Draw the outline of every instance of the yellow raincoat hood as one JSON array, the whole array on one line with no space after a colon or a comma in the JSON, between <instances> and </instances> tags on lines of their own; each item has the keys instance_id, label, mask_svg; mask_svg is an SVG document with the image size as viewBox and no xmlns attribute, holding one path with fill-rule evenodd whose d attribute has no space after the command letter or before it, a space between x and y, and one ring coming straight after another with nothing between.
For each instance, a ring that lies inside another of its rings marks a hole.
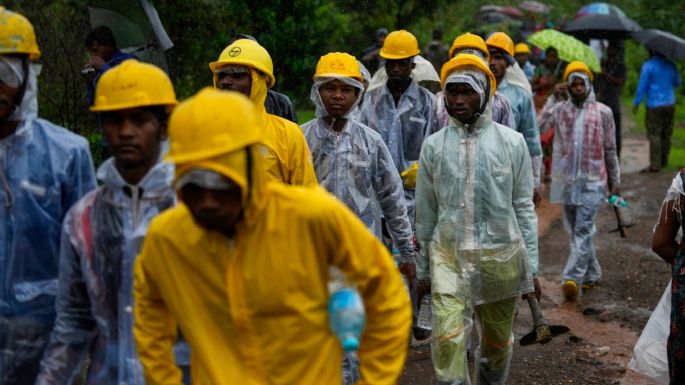
<instances>
[{"instance_id":1,"label":"yellow raincoat hood","mask_svg":"<svg viewBox=\"0 0 685 385\"><path fill-rule=\"evenodd\" d=\"M252 81L250 99L253 103L257 112L258 118L265 129L263 142L268 150L264 157L266 164L266 169L269 180L286 184L312 186L318 185L309 149L301 129L296 124L272 114L268 114L264 106L268 90L267 82L269 78L265 76L254 68L249 67ZM214 73L214 83L216 88L217 75Z\"/></svg>"}]
</instances>

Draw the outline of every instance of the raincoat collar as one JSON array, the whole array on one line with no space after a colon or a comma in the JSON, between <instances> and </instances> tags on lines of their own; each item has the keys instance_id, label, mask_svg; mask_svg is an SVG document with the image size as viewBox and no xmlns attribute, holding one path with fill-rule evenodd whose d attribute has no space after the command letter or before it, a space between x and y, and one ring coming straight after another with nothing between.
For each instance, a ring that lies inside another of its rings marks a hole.
<instances>
[{"instance_id":1,"label":"raincoat collar","mask_svg":"<svg viewBox=\"0 0 685 385\"><path fill-rule=\"evenodd\" d=\"M345 123L345 124L340 132L335 131L331 127L323 118L317 118L317 123L314 128L314 132L317 138L323 140L327 138L332 138L346 136L350 136L350 128L351 120L348 118Z\"/></svg>"},{"instance_id":2,"label":"raincoat collar","mask_svg":"<svg viewBox=\"0 0 685 385\"><path fill-rule=\"evenodd\" d=\"M116 168L114 158L110 157L97 169L97 179L107 188L116 193L123 193L124 187L132 187L142 189L144 198L152 198L167 195L171 188L174 175L174 167L172 164L160 161L152 167L149 171L137 185L130 185L125 181Z\"/></svg>"}]
</instances>

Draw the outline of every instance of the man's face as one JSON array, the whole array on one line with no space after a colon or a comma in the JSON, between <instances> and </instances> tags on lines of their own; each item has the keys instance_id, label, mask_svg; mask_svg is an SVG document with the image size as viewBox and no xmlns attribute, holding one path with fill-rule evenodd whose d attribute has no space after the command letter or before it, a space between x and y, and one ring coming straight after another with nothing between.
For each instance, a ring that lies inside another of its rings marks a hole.
<instances>
[{"instance_id":1,"label":"man's face","mask_svg":"<svg viewBox=\"0 0 685 385\"><path fill-rule=\"evenodd\" d=\"M413 62L412 58L407 58L405 59L394 60L390 59L386 60L385 66L389 81L393 83L405 83L410 77L413 69L415 65Z\"/></svg>"},{"instance_id":2,"label":"man's face","mask_svg":"<svg viewBox=\"0 0 685 385\"><path fill-rule=\"evenodd\" d=\"M515 58L518 64L522 67L528 61L529 57L529 55L527 54L521 53L515 55Z\"/></svg>"},{"instance_id":3,"label":"man's face","mask_svg":"<svg viewBox=\"0 0 685 385\"><path fill-rule=\"evenodd\" d=\"M558 55L556 50L549 50L546 52L546 56L544 61L546 66L549 68L557 67L556 66L558 63Z\"/></svg>"},{"instance_id":4,"label":"man's face","mask_svg":"<svg viewBox=\"0 0 685 385\"><path fill-rule=\"evenodd\" d=\"M377 39L377 43L379 47L382 47L384 43L386 36L381 34L376 37Z\"/></svg>"},{"instance_id":5,"label":"man's face","mask_svg":"<svg viewBox=\"0 0 685 385\"><path fill-rule=\"evenodd\" d=\"M463 83L451 83L446 86L445 95L447 112L462 123L467 124L473 123L475 119L475 114L480 111L480 96L470 85Z\"/></svg>"},{"instance_id":6,"label":"man's face","mask_svg":"<svg viewBox=\"0 0 685 385\"><path fill-rule=\"evenodd\" d=\"M325 83L320 86L319 91L322 101L326 110L330 116L337 119L343 117L352 107L358 96L359 89L336 79Z\"/></svg>"},{"instance_id":7,"label":"man's face","mask_svg":"<svg viewBox=\"0 0 685 385\"><path fill-rule=\"evenodd\" d=\"M577 103L582 103L587 96L587 90L586 86L585 81L581 78L576 77L571 83L569 87L569 91L574 102Z\"/></svg>"},{"instance_id":8,"label":"man's face","mask_svg":"<svg viewBox=\"0 0 685 385\"><path fill-rule=\"evenodd\" d=\"M106 61L109 61L113 57L114 53L114 49L108 45L102 44L96 41L95 41L86 48L91 57L96 57L94 56L100 57Z\"/></svg>"},{"instance_id":9,"label":"man's face","mask_svg":"<svg viewBox=\"0 0 685 385\"><path fill-rule=\"evenodd\" d=\"M103 113L103 134L115 159L117 167L127 169L153 165L159 156L161 141L166 138L166 126L161 125L156 115L147 108L131 108L122 110Z\"/></svg>"},{"instance_id":10,"label":"man's face","mask_svg":"<svg viewBox=\"0 0 685 385\"><path fill-rule=\"evenodd\" d=\"M180 198L188 208L192 215L197 225L207 230L216 231L229 236L233 234L235 227L242 217L242 198L241 189L237 186L223 190L217 190L207 189L191 183L182 187L180 191Z\"/></svg>"},{"instance_id":11,"label":"man's face","mask_svg":"<svg viewBox=\"0 0 685 385\"><path fill-rule=\"evenodd\" d=\"M252 80L250 71L248 67L240 65L227 65L217 69L217 77L216 88L223 90L229 90L239 92L249 98L251 96Z\"/></svg>"},{"instance_id":12,"label":"man's face","mask_svg":"<svg viewBox=\"0 0 685 385\"><path fill-rule=\"evenodd\" d=\"M497 49L490 49L490 58L489 67L491 71L497 80L499 85L501 80L504 76L506 72L508 66L508 62L505 55L501 50Z\"/></svg>"}]
</instances>

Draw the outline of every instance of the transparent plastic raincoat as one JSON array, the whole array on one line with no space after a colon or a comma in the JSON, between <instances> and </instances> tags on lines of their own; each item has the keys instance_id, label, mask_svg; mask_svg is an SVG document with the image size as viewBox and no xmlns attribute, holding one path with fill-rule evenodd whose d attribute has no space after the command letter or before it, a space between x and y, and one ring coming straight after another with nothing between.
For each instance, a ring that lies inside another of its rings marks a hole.
<instances>
[{"instance_id":1,"label":"transparent plastic raincoat","mask_svg":"<svg viewBox=\"0 0 685 385\"><path fill-rule=\"evenodd\" d=\"M509 82L506 76L497 88L497 93L505 97L508 101L514 113L515 118L516 130L524 136L531 159L532 163L535 187L538 188L540 184L540 173L542 162L542 149L540 141L540 135L535 108L531 94L522 88Z\"/></svg>"},{"instance_id":2,"label":"transparent plastic raincoat","mask_svg":"<svg viewBox=\"0 0 685 385\"><path fill-rule=\"evenodd\" d=\"M389 150L398 173L408 169L414 162L418 161L424 139L434 131L433 126L435 122L435 96L413 80L405 91L396 106L393 97L386 85L367 91L364 97L360 122L379 133ZM410 221L414 223L415 214L414 189L405 189L405 199Z\"/></svg>"},{"instance_id":3,"label":"transparent plastic raincoat","mask_svg":"<svg viewBox=\"0 0 685 385\"><path fill-rule=\"evenodd\" d=\"M197 385L288 384L341 384L342 350L329 327L327 314L329 265L337 265L356 286L363 298L366 310L366 327L362 335L359 352L361 379L360 384L395 384L404 365L411 318L409 300L394 262L383 246L350 210L322 189L287 186L279 183L267 183L262 159L252 156L252 172L244 218L237 226L235 238L231 239L217 232L207 231L197 225L184 203L153 219L136 265L135 276L135 334L148 385L180 385L180 374L173 364L171 348L176 320L193 352L191 366L193 383ZM233 176L240 175L239 185L246 183L246 150L240 150L201 161L204 166L216 170L230 170ZM252 145L249 150L253 155L256 150Z\"/></svg>"},{"instance_id":4,"label":"transparent plastic raincoat","mask_svg":"<svg viewBox=\"0 0 685 385\"><path fill-rule=\"evenodd\" d=\"M252 80L250 99L256 106L261 119L266 127L264 143L269 151L265 155L267 170L271 180L294 185L317 186L317 181L312 162L311 156L301 129L298 125L286 119L267 113L264 104L267 94L267 79L256 70L250 67L250 72ZM218 75L214 74L214 84L216 85Z\"/></svg>"},{"instance_id":5,"label":"transparent plastic raincoat","mask_svg":"<svg viewBox=\"0 0 685 385\"><path fill-rule=\"evenodd\" d=\"M90 193L70 210L65 219L63 228L60 267L60 288L57 300L57 321L42 363L37 385L62 385L81 375L84 358L89 357L91 361L85 384L112 385L145 385L141 365L138 360L133 337L133 263L141 247L150 221L161 212L175 205L176 194L172 186L174 167L167 163L157 163L137 185L128 185L115 168L114 159L110 158L98 170L98 177L103 186Z\"/></svg>"},{"instance_id":6,"label":"transparent plastic raincoat","mask_svg":"<svg viewBox=\"0 0 685 385\"><path fill-rule=\"evenodd\" d=\"M15 133L0 141L0 216L3 230L0 234L0 336L2 351L0 358L0 383L32 383L41 356L54 322L57 284L61 223L69 208L95 186L95 177L87 140L65 129L37 117L37 77L40 67L30 63L26 90L22 102L10 119L20 123Z\"/></svg>"},{"instance_id":7,"label":"transparent plastic raincoat","mask_svg":"<svg viewBox=\"0 0 685 385\"><path fill-rule=\"evenodd\" d=\"M557 102L552 95L540 116L540 127L543 132L555 126L553 149L552 183L550 191L550 201L554 203L562 203L575 205L598 204L605 199L607 183L614 185L620 184L620 167L616 151L615 128L611 109L596 101L595 95L590 86L589 95L580 108L570 100Z\"/></svg>"},{"instance_id":8,"label":"transparent plastic raincoat","mask_svg":"<svg viewBox=\"0 0 685 385\"><path fill-rule=\"evenodd\" d=\"M399 250L401 262L414 263L413 233L407 214L402 181L385 144L379 134L366 126L348 118L341 132L335 132L321 116L302 126L314 161L314 166L320 185L326 189L347 205L367 226L378 239L382 239L381 217L385 218L388 230ZM358 81L348 78L318 78L312 89L312 100L316 106L317 116L327 115L318 91L321 84L331 80L353 81L353 86L363 89ZM355 103L351 110L357 108Z\"/></svg>"},{"instance_id":9,"label":"transparent plastic raincoat","mask_svg":"<svg viewBox=\"0 0 685 385\"><path fill-rule=\"evenodd\" d=\"M607 186L620 186L620 167L616 149L615 126L611 109L607 106L596 101L589 78L578 73L572 73L569 77L571 82L576 75L584 79L589 94L580 107L570 100L557 102L552 95L540 116L540 126L543 131L555 126L553 147L552 184L550 190L550 202L564 204L564 224L570 238L570 253L562 275L562 281L572 280L578 285L585 283L594 284L601 278L602 272L595 251L593 237L596 232L595 220L600 205L607 195Z\"/></svg>"},{"instance_id":10,"label":"transparent plastic raincoat","mask_svg":"<svg viewBox=\"0 0 685 385\"><path fill-rule=\"evenodd\" d=\"M491 113L489 105L471 128L451 118L451 124L428 138L421 151L416 194L417 209L416 232L421 247L417 261L417 279L422 280L430 277L433 309L433 334L432 351L437 380L468 383L466 344L475 320L480 327L483 345L475 350L480 383L501 384L505 382L512 351L512 328L515 297L533 290L533 275L538 271L537 220L533 207L533 181L531 164L525 141L521 134L491 121Z\"/></svg>"}]
</instances>

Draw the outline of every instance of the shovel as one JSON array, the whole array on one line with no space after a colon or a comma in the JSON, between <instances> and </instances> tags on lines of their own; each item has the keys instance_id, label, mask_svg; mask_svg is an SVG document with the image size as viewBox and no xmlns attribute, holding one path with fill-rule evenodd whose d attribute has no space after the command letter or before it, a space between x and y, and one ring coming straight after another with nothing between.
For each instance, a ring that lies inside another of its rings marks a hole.
<instances>
[{"instance_id":1,"label":"shovel","mask_svg":"<svg viewBox=\"0 0 685 385\"><path fill-rule=\"evenodd\" d=\"M533 345L537 343L541 344L545 344L551 341L553 337L566 333L570 331L568 327L561 325L549 325L549 323L542 313L534 293L530 293L525 295L530 308L534 323L534 330L530 332L521 338L520 343L521 346L526 346Z\"/></svg>"}]
</instances>

